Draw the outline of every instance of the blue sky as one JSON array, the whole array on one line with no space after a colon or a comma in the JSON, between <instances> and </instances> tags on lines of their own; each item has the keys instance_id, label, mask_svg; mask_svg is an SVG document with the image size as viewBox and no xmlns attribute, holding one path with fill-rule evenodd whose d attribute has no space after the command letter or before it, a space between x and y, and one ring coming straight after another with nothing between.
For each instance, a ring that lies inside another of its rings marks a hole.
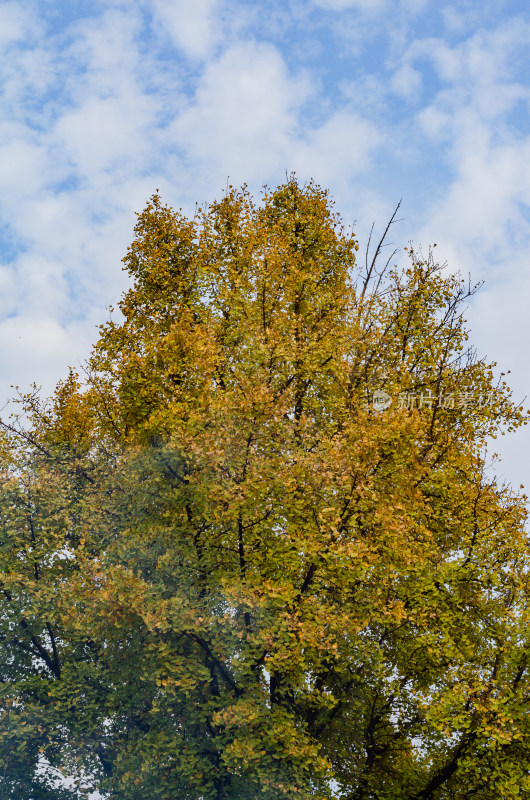
<instances>
[{"instance_id":1,"label":"blue sky","mask_svg":"<svg viewBox=\"0 0 530 800\"><path fill-rule=\"evenodd\" d=\"M346 223L355 222L362 247L372 221L381 229L401 198L400 222L393 230L394 245L438 243L438 258L485 284L467 314L478 351L510 370L517 400L530 393L530 313L530 11L527 2L415 0L293 0L257 3L216 0L137 0L98 2L20 2L0 2L1 91L0 105L0 395L7 400L13 383L25 388L34 380L48 392L69 366L85 360L109 305L116 302L127 283L120 262L132 237L135 215L157 187L166 201L191 213L196 203L219 197L227 183L247 182L253 191L280 182L294 170L302 180L312 177L330 189ZM503 472L514 484L530 483L529 435L523 430L502 444Z\"/></svg>"}]
</instances>

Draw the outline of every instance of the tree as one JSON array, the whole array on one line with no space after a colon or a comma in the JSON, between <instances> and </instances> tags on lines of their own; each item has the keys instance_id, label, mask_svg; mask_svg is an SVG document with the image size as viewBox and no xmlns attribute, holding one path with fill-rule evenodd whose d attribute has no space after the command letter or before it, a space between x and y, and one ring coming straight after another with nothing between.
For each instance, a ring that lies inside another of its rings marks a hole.
<instances>
[{"instance_id":1,"label":"tree","mask_svg":"<svg viewBox=\"0 0 530 800\"><path fill-rule=\"evenodd\" d=\"M361 269L356 262L357 242L340 224L323 189L291 179L256 204L245 189L233 190L189 220L154 196L141 214L125 262L134 283L120 303L121 319L103 325L83 385L73 371L47 404L33 394L22 398L28 424L4 423L1 548L2 568L0 778L6 798L76 797L95 787L110 799L275 800L280 797L403 800L529 797L528 555L524 500L487 476L486 440L525 421L504 382L494 383L493 369L468 347L462 308L474 289L410 247L408 267L380 266L384 237ZM52 767L78 779L77 786L53 789Z\"/></svg>"}]
</instances>

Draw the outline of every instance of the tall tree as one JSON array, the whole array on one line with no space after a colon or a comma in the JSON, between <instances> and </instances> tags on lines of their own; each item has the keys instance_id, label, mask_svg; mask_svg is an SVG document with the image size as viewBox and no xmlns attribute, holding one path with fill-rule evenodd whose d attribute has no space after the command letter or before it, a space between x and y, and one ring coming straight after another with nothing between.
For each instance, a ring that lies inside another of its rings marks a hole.
<instances>
[{"instance_id":1,"label":"tall tree","mask_svg":"<svg viewBox=\"0 0 530 800\"><path fill-rule=\"evenodd\" d=\"M359 268L356 239L342 228L325 191L290 180L255 203L246 190L233 190L189 220L154 197L140 216L125 262L134 283L120 303L121 319L103 326L83 386L73 372L47 405L31 394L23 399L30 425L6 424L0 550L2 572L0 781L6 798L75 797L96 786L108 798L208 800L313 798L426 800L529 797L528 547L523 500L486 475L485 446L488 438L524 422L522 409L513 405L507 387L468 346L462 307L474 289L410 248L405 269L380 264L383 241ZM77 779L77 785L53 790L52 767Z\"/></svg>"}]
</instances>

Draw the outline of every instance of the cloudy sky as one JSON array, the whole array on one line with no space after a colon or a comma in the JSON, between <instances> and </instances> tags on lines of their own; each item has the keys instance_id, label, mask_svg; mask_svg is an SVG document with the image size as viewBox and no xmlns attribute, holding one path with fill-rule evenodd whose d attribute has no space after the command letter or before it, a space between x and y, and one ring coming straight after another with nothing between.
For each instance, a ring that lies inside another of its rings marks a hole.
<instances>
[{"instance_id":1,"label":"cloudy sky","mask_svg":"<svg viewBox=\"0 0 530 800\"><path fill-rule=\"evenodd\" d=\"M131 237L136 214L157 187L168 202L191 213L197 203L220 197L227 183L247 183L256 194L264 183L273 186L294 170L302 181L311 177L330 189L346 224L355 222L362 246L372 221L381 229L400 198L403 206L392 236L395 246L438 244L437 254L452 267L486 283L467 313L477 350L510 370L516 400L530 393L530 11L527 0L283 0L259 2L228 0L20 0L0 3L1 90L0 115L0 399L13 395L12 383L27 389L34 380L48 392L69 366L82 364L108 311L126 286L121 261ZM521 480L530 486L530 431L523 430L502 443L503 462L498 471L518 487Z\"/></svg>"}]
</instances>

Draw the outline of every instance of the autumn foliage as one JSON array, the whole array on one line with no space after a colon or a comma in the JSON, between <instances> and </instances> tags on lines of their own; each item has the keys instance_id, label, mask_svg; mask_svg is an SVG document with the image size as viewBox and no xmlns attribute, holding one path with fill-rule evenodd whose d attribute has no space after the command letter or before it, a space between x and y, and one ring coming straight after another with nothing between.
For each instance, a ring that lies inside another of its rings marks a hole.
<instances>
[{"instance_id":1,"label":"autumn foliage","mask_svg":"<svg viewBox=\"0 0 530 800\"><path fill-rule=\"evenodd\" d=\"M255 204L246 190L228 189L226 196L188 219L153 197L139 218L125 262L133 284L120 303L120 318L103 325L83 380L72 372L48 403L33 395L24 396L25 422L5 421L2 447L3 484L0 499L0 794L13 800L60 800L85 796L96 789L112 800L370 800L449 800L530 797L530 683L528 623L528 549L523 500L487 475L484 448L490 438L525 421L504 383L496 383L492 369L469 348L462 312L472 288L411 248L405 268L385 264L378 246L373 259L358 259L356 238L342 228L323 189L289 180ZM382 389L393 401L384 411L373 406L373 391ZM53 768L73 780L68 785L53 778ZM441 397L466 397L465 402L440 402Z\"/></svg>"}]
</instances>

